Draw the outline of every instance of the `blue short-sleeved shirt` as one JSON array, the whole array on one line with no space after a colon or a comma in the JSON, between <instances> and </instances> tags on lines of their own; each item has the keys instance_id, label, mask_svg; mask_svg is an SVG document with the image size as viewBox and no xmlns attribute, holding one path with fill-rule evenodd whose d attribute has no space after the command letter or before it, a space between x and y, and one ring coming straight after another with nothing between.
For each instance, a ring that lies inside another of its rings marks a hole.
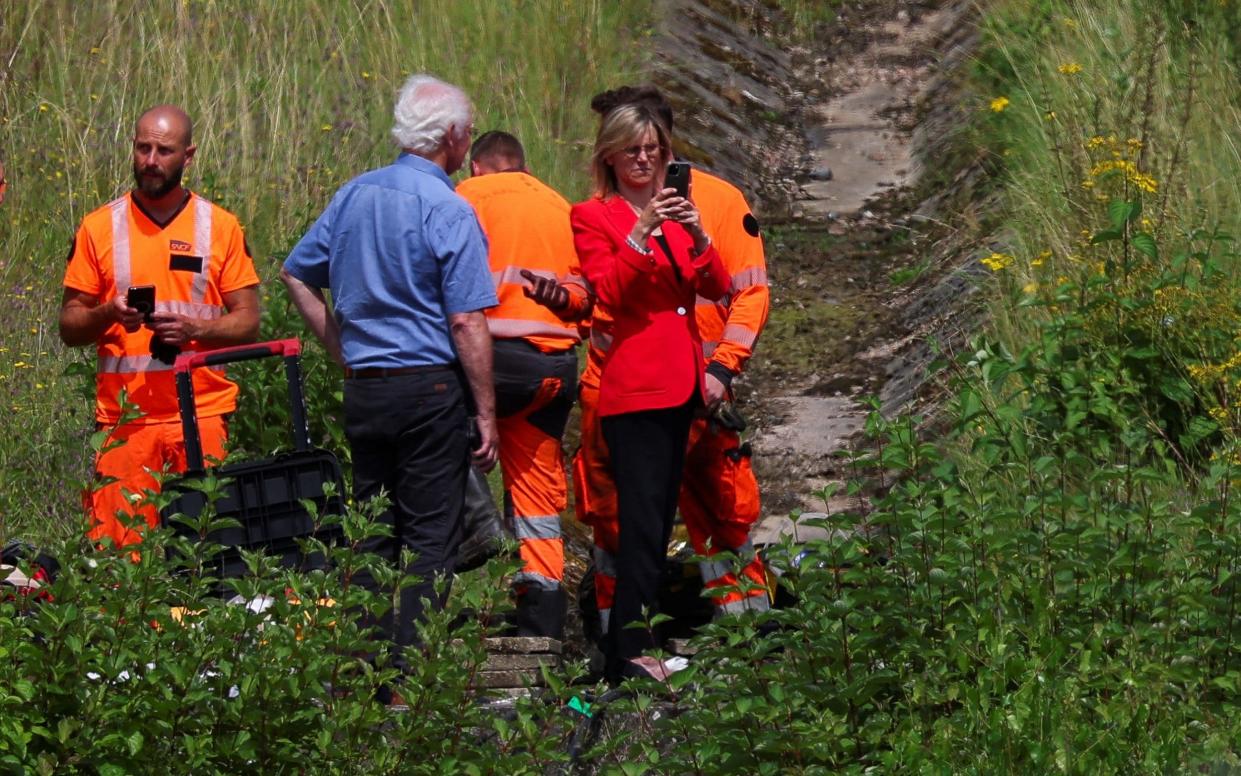
<instances>
[{"instance_id":1,"label":"blue short-sleeved shirt","mask_svg":"<svg viewBox=\"0 0 1241 776\"><path fill-rule=\"evenodd\" d=\"M344 363L352 369L447 364L457 359L446 316L484 309L498 304L488 262L488 246L473 208L454 191L452 182L440 167L416 155L402 153L392 165L368 172L345 184L285 260L284 268L292 276L313 287L331 290L335 317L340 327Z\"/></svg>"}]
</instances>

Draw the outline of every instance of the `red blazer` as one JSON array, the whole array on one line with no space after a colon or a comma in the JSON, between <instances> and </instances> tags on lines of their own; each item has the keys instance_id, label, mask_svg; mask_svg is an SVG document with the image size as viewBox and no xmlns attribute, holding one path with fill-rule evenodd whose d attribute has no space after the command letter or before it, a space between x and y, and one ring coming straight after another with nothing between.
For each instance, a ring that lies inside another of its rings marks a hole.
<instances>
[{"instance_id":1,"label":"red blazer","mask_svg":"<svg viewBox=\"0 0 1241 776\"><path fill-rule=\"evenodd\" d=\"M649 256L633 250L625 242L638 218L624 199L616 195L607 201L592 199L572 206L570 219L582 271L595 290L597 301L613 317L612 343L603 362L598 411L600 416L680 406L703 384L704 360L695 315L696 295L716 301L727 293L731 280L713 245L697 258L692 258L693 240L675 221L661 225L680 273L680 280L655 237L648 239Z\"/></svg>"}]
</instances>

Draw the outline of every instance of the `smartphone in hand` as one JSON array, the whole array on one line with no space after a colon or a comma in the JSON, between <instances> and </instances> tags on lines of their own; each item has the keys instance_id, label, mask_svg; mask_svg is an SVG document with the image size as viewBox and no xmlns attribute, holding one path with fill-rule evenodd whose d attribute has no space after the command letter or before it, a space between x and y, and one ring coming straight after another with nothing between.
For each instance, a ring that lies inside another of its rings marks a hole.
<instances>
[{"instance_id":1,"label":"smartphone in hand","mask_svg":"<svg viewBox=\"0 0 1241 776\"><path fill-rule=\"evenodd\" d=\"M664 183L664 187L676 189L677 195L683 198L689 198L690 176L691 178L690 165L686 162L674 161L668 164Z\"/></svg>"},{"instance_id":2,"label":"smartphone in hand","mask_svg":"<svg viewBox=\"0 0 1241 776\"><path fill-rule=\"evenodd\" d=\"M143 321L148 324L152 323L152 316L155 310L155 285L143 285L141 286L130 286L126 294L126 301L128 306L137 310L143 314Z\"/></svg>"}]
</instances>

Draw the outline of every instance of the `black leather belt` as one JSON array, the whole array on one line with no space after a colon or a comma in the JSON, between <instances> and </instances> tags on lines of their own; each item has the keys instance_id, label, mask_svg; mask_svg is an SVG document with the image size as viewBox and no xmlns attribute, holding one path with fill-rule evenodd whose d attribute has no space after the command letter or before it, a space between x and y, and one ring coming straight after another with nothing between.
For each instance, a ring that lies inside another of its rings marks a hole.
<instances>
[{"instance_id":1,"label":"black leather belt","mask_svg":"<svg viewBox=\"0 0 1241 776\"><path fill-rule=\"evenodd\" d=\"M448 370L452 368L450 364L439 364L437 365L428 365L388 368L371 368L353 369L346 367L343 373L347 379L368 379L394 377L411 375L439 371Z\"/></svg>"}]
</instances>

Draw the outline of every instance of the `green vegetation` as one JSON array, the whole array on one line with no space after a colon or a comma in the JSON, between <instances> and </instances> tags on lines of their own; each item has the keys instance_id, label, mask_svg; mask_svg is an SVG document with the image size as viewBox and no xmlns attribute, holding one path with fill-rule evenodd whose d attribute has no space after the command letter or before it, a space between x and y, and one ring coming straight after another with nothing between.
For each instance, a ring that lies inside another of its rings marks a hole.
<instances>
[{"instance_id":1,"label":"green vegetation","mask_svg":"<svg viewBox=\"0 0 1241 776\"><path fill-rule=\"evenodd\" d=\"M815 518L837 538L777 552L784 588L800 597L797 607L771 615L784 628L764 639L755 627L709 627L688 675L674 676L684 714L656 722L654 739L694 742L657 754L655 744L631 745L659 773L1226 773L1241 768L1238 692L1241 687L1241 510L1234 490L1241 478L1238 414L1241 309L1235 238L1241 211L1241 153L1235 141L1241 118L1237 39L1241 10L1234 2L1187 3L1156 0L1044 1L987 5L975 81L977 121L963 137L982 138L1002 204L988 221L1011 245L981 260L993 273L993 324L963 358L942 364L950 395L938 418L869 418L873 450L852 458L858 492L875 492L869 512Z\"/></svg>"},{"instance_id":2,"label":"green vegetation","mask_svg":"<svg viewBox=\"0 0 1241 776\"><path fill-rule=\"evenodd\" d=\"M392 586L410 583L385 561L357 552L357 545L375 530L370 513L352 512L342 521L346 543L331 550L311 541L306 550L329 553L332 571L299 573L277 569L272 559L250 557L252 575L227 589L241 604L211 594L212 580L201 572L212 562L208 545L160 531L148 540L138 563L124 553L71 556L53 589L54 602L8 596L0 601L0 774L104 774L373 773L377 774L538 773L565 759L574 719L560 712L560 705L520 701L508 715L495 714L482 691L472 688L485 660L480 624L507 605L507 586L497 580L515 569L496 563L457 584L447 610L430 616L422 631L424 646L410 654L411 673L399 680L386 650L359 621L389 611L393 602L352 584L359 571L368 570ZM397 714L375 700L384 686L400 694L410 710ZM190 527L201 536L221 522L207 514ZM209 498L220 492L220 482L206 479L201 486ZM561 680L552 676L553 693L568 696ZM164 561L166 548L179 561Z\"/></svg>"},{"instance_id":3,"label":"green vegetation","mask_svg":"<svg viewBox=\"0 0 1241 776\"><path fill-rule=\"evenodd\" d=\"M180 102L195 119L198 156L187 174L188 185L239 215L264 281L264 337L289 336L303 331L274 275L284 255L340 183L366 169L387 163L395 154L387 136L394 93L407 74L424 70L463 85L478 105L477 128L507 127L528 141L531 169L574 200L588 193L586 167L595 118L586 105L594 92L637 77L645 47L632 44L653 21L650 1L405 2L204 2L198 0L150 5L123 1L36 0L6 6L0 34L0 150L11 185L0 215L0 284L7 301L0 319L0 388L8 421L0 449L0 537L18 534L37 540L79 533L79 486L87 475L94 354L87 349L70 353L57 341L56 324L64 257L79 218L131 186L128 139L136 116L148 104ZM251 454L284 443L280 394L257 366L238 371L255 386L235 423L235 436ZM340 442L334 407L340 379L314 348L307 360L308 394L318 440Z\"/></svg>"},{"instance_id":4,"label":"green vegetation","mask_svg":"<svg viewBox=\"0 0 1241 776\"><path fill-rule=\"evenodd\" d=\"M383 655L372 670L356 656L378 649L356 628L355 613L385 606L350 586L350 573L370 561L347 547L335 551L336 570L296 577L268 568L237 585L244 597L272 596L271 620L210 598L201 576L169 574L155 546L137 563L106 557L93 569L73 557L51 603L0 602L0 764L16 772L125 772L157 766L195 772L261 770L544 773L571 769L567 748L604 773L1224 773L1241 769L1241 522L1240 301L1236 236L1241 205L1240 6L1233 0L1011 1L988 7L975 75L975 126L1003 204L989 219L1009 246L986 257L994 323L963 358L942 364L951 392L938 418L870 418L873 449L850 460L871 510L819 517L834 539L775 550L783 591L798 602L752 621L715 623L702 630L699 655L670 684L593 709L596 737L575 738L564 677L552 676L551 703L522 703L507 717L485 711L469 686L484 621L503 605L498 568L461 582L451 610L428 625L428 651L409 688L417 713L390 717L368 699L391 676ZM36 164L15 172L3 278L10 295L1 376L11 388L14 431L0 447L0 528L73 520L69 500L50 506L70 464L81 467L87 431L57 346L47 343L57 276L52 255L82 210L125 186L123 142L131 106L156 97L105 92L110 76L71 66L62 37L108 28L67 4L29 6L64 22L52 27L5 23L0 41L19 40L27 62L48 60L0 94L5 117ZM231 30L238 58L271 56L273 73L304 73L272 111L239 99L252 86L238 77L188 106L213 118L215 144L204 146L200 180L246 216L267 273L325 195L354 169L382 161L382 115L401 67L368 99L326 75L306 76L305 52L278 39L252 46L250 30L281 29L208 4L184 3L164 31L132 25L136 52L158 35L193 76L192 42L209 21ZM334 6L294 23L322 30L315 68L360 74L373 37L388 20L342 42ZM807 325L801 310L777 304L771 333ZM375 111L367 131L338 125L353 104ZM268 331L293 331L287 305L269 303ZM565 113L567 159L590 119ZM248 416L247 443L266 448L264 410ZM110 102L109 124L92 117L93 93ZM462 642L449 641L450 619L466 607L477 613L457 624ZM345 519L351 541L368 531L364 514ZM167 602L184 603L193 626L173 622ZM333 163L291 161L305 145ZM229 118L242 116L250 129L223 137ZM541 122L552 112L495 109ZM206 550L182 544L192 570ZM49 180L23 186L38 166ZM458 78L494 99L475 76ZM73 95L71 111L51 95Z\"/></svg>"}]
</instances>

